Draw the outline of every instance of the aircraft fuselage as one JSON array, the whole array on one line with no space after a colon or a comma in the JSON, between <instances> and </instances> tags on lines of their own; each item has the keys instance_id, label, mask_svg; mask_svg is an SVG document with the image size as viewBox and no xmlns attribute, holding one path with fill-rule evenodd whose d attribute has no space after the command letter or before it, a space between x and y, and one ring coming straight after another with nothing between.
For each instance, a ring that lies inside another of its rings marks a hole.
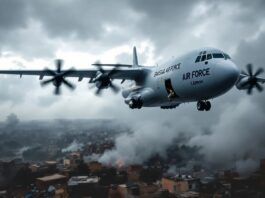
<instances>
[{"instance_id":1,"label":"aircraft fuselage","mask_svg":"<svg viewBox=\"0 0 265 198\"><path fill-rule=\"evenodd\" d=\"M123 95L125 98L136 97L140 97L142 101L142 106L148 107L161 106L176 106L181 103L208 100L219 96L227 92L234 86L238 79L240 72L236 65L233 62L228 55L221 51L213 48L205 48L203 49L197 50L180 57L167 62L159 66L152 68L152 72L149 73L145 81L133 87L129 87L123 91Z\"/></svg>"}]
</instances>

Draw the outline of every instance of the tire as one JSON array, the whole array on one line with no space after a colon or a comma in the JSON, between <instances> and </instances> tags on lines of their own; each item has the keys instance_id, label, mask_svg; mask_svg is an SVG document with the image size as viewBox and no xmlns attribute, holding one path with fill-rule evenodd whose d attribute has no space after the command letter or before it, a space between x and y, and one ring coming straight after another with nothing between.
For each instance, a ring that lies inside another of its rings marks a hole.
<instances>
[{"instance_id":1,"label":"tire","mask_svg":"<svg viewBox=\"0 0 265 198\"><path fill-rule=\"evenodd\" d=\"M208 111L211 109L211 103L208 101L206 101L205 104L205 110Z\"/></svg>"},{"instance_id":2,"label":"tire","mask_svg":"<svg viewBox=\"0 0 265 198\"><path fill-rule=\"evenodd\" d=\"M197 102L197 107L198 111L202 111L205 110L205 106L206 106L204 102L200 101Z\"/></svg>"}]
</instances>

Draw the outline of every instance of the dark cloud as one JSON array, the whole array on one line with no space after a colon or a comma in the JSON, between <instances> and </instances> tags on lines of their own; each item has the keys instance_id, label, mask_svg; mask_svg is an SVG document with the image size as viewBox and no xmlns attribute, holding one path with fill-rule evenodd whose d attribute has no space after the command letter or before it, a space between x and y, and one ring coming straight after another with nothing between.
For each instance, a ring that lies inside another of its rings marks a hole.
<instances>
[{"instance_id":1,"label":"dark cloud","mask_svg":"<svg viewBox=\"0 0 265 198\"><path fill-rule=\"evenodd\" d=\"M133 11L126 5L126 1L117 1L114 3L110 1L105 1L101 2L95 1L85 1L81 0L64 2L66 1L51 1L53 0L45 1L38 0L36 1L32 1L31 7L32 13L32 17L36 20L40 21L45 32L46 30L51 38L71 39L80 40L85 40L89 39L92 40L103 39L107 36L108 32L112 32L116 29L123 31L123 27L126 26L127 31L129 29L128 24L134 21ZM118 31L116 32L122 39L124 35L120 35ZM112 36L117 39L114 34Z\"/></svg>"},{"instance_id":2,"label":"dark cloud","mask_svg":"<svg viewBox=\"0 0 265 198\"><path fill-rule=\"evenodd\" d=\"M239 65L244 69L245 69L244 66L248 63L252 63L257 69L257 67L261 67L265 69L264 58L264 53L261 53L264 51L265 45L265 30L259 33L257 30L257 34L253 39L247 40L242 40L239 44L237 48L237 54L233 57L238 64Z\"/></svg>"},{"instance_id":3,"label":"dark cloud","mask_svg":"<svg viewBox=\"0 0 265 198\"><path fill-rule=\"evenodd\" d=\"M0 29L1 31L12 30L26 27L27 23L27 20L29 16L27 4L23 1L13 0L1 0L0 5Z\"/></svg>"}]
</instances>

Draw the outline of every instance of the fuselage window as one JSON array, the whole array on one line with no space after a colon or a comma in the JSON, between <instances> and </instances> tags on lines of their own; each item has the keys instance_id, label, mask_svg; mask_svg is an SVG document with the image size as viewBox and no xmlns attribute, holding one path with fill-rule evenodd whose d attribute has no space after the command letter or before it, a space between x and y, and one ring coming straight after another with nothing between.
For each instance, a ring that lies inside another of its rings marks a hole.
<instances>
[{"instance_id":1,"label":"fuselage window","mask_svg":"<svg viewBox=\"0 0 265 198\"><path fill-rule=\"evenodd\" d=\"M206 55L203 55L201 61L205 61L206 59Z\"/></svg>"},{"instance_id":2,"label":"fuselage window","mask_svg":"<svg viewBox=\"0 0 265 198\"><path fill-rule=\"evenodd\" d=\"M212 54L207 54L207 60L212 59Z\"/></svg>"},{"instance_id":3,"label":"fuselage window","mask_svg":"<svg viewBox=\"0 0 265 198\"><path fill-rule=\"evenodd\" d=\"M224 58L224 55L220 53L213 53L213 58Z\"/></svg>"},{"instance_id":4,"label":"fuselage window","mask_svg":"<svg viewBox=\"0 0 265 198\"><path fill-rule=\"evenodd\" d=\"M231 59L231 58L228 54L224 53L225 60L226 59Z\"/></svg>"}]
</instances>

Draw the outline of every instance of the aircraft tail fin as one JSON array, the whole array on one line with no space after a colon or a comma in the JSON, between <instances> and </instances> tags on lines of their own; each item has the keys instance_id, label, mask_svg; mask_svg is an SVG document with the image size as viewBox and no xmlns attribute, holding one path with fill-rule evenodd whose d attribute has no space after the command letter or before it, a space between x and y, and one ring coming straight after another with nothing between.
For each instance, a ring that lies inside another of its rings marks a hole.
<instances>
[{"instance_id":1,"label":"aircraft tail fin","mask_svg":"<svg viewBox=\"0 0 265 198\"><path fill-rule=\"evenodd\" d=\"M133 63L132 67L138 67L139 66L138 63L137 51L135 45L133 48Z\"/></svg>"}]
</instances>

